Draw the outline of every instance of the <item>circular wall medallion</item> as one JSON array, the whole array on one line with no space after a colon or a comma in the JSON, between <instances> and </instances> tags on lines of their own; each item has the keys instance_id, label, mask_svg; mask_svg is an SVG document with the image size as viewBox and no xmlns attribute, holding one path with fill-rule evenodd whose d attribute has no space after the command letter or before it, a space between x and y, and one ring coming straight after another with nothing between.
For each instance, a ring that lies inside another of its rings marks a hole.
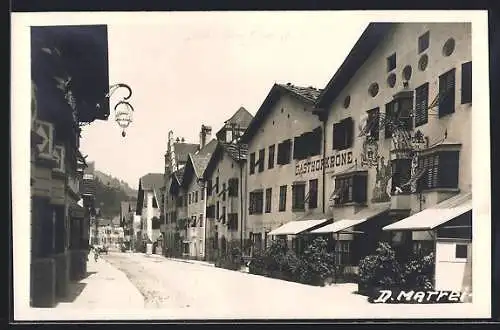
<instances>
[{"instance_id":1,"label":"circular wall medallion","mask_svg":"<svg viewBox=\"0 0 500 330\"><path fill-rule=\"evenodd\" d=\"M443 46L443 55L446 56L450 56L453 52L455 48L455 41L453 38L449 38L445 43Z\"/></svg>"},{"instance_id":2,"label":"circular wall medallion","mask_svg":"<svg viewBox=\"0 0 500 330\"><path fill-rule=\"evenodd\" d=\"M421 71L425 71L427 67L428 63L428 56L427 54L423 54L420 58L418 64L418 66Z\"/></svg>"},{"instance_id":3,"label":"circular wall medallion","mask_svg":"<svg viewBox=\"0 0 500 330\"><path fill-rule=\"evenodd\" d=\"M402 75L404 80L410 80L412 73L412 67L409 65L408 65L403 68L403 70Z\"/></svg>"},{"instance_id":4,"label":"circular wall medallion","mask_svg":"<svg viewBox=\"0 0 500 330\"><path fill-rule=\"evenodd\" d=\"M351 99L349 95L345 97L344 102L343 104L344 108L348 108L350 104L350 101Z\"/></svg>"},{"instance_id":5,"label":"circular wall medallion","mask_svg":"<svg viewBox=\"0 0 500 330\"><path fill-rule=\"evenodd\" d=\"M396 75L395 73L391 73L387 78L387 85L392 88L395 86L396 82Z\"/></svg>"},{"instance_id":6,"label":"circular wall medallion","mask_svg":"<svg viewBox=\"0 0 500 330\"><path fill-rule=\"evenodd\" d=\"M375 83L372 83L369 87L368 91L371 96L374 97L378 94L379 90L379 88L378 83L374 82Z\"/></svg>"}]
</instances>

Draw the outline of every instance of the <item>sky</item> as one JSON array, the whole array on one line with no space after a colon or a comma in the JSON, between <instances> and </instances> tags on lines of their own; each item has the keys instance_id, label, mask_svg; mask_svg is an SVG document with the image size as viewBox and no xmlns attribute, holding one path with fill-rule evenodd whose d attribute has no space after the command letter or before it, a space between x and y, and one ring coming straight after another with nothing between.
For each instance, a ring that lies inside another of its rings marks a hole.
<instances>
[{"instance_id":1,"label":"sky","mask_svg":"<svg viewBox=\"0 0 500 330\"><path fill-rule=\"evenodd\" d=\"M168 132L172 130L175 137L184 137L187 142L198 143L201 124L212 126L212 137L225 121L243 105L250 113L255 114L275 82L324 88L370 21L365 18L337 12L326 13L268 12L214 12L192 13L163 13L162 20L118 22L108 25L109 68L110 84L126 83L134 90L130 102L134 108L133 121L127 130L125 139L121 134L121 129L114 120L113 109L108 121L97 121L82 129L81 152L88 156L87 160L94 161L97 169L123 180L136 189L140 177L148 173L163 173ZM112 108L127 92L119 90L111 98Z\"/></svg>"}]
</instances>

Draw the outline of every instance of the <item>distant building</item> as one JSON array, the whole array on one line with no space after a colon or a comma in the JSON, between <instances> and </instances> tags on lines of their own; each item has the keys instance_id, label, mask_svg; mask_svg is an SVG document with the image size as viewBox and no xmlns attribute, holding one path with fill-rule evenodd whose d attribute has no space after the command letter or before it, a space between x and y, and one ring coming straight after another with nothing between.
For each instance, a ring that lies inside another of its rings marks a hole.
<instances>
[{"instance_id":1,"label":"distant building","mask_svg":"<svg viewBox=\"0 0 500 330\"><path fill-rule=\"evenodd\" d=\"M150 173L140 178L139 183L138 196L136 208L136 214L141 216L141 225L140 238L143 245L150 243L155 243L161 235L160 230L160 216L159 199L161 198L161 194L160 190L163 185L163 174L159 173Z\"/></svg>"},{"instance_id":2,"label":"distant building","mask_svg":"<svg viewBox=\"0 0 500 330\"><path fill-rule=\"evenodd\" d=\"M217 146L204 172L204 179L207 189L206 213L207 223L207 241L206 245L207 253L206 258L213 261L222 253L228 253L231 247L246 248L242 241L246 238L243 232L244 228L245 211L247 206L245 194L246 190L246 176L244 170L244 164L247 158L247 145L240 143L239 139L248 126L253 117L245 108L241 107L231 118L227 120L217 134Z\"/></svg>"}]
</instances>

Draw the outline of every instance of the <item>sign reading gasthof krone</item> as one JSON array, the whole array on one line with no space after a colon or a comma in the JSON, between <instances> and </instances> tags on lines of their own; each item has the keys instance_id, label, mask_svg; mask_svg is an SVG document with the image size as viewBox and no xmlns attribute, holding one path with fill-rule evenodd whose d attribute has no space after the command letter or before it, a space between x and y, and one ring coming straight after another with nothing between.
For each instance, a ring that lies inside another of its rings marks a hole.
<instances>
[{"instance_id":1,"label":"sign reading gasthof krone","mask_svg":"<svg viewBox=\"0 0 500 330\"><path fill-rule=\"evenodd\" d=\"M352 150L344 150L346 151L341 151L333 155L322 158L320 156L302 160L296 162L295 169L295 176L301 175L312 172L318 171L322 171L324 166L326 170L327 169L349 165L353 164L354 160L353 154Z\"/></svg>"}]
</instances>

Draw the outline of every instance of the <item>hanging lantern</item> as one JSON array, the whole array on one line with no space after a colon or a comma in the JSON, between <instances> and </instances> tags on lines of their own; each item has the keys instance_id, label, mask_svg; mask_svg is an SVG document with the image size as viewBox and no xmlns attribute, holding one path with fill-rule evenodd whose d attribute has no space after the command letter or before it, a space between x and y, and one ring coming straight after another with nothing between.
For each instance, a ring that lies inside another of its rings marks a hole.
<instances>
[{"instance_id":1,"label":"hanging lantern","mask_svg":"<svg viewBox=\"0 0 500 330\"><path fill-rule=\"evenodd\" d=\"M115 112L115 120L122 129L122 136L125 137L126 135L125 129L129 126L132 121L133 121L132 116L134 110L131 104L123 100L116 104L114 108Z\"/></svg>"}]
</instances>

